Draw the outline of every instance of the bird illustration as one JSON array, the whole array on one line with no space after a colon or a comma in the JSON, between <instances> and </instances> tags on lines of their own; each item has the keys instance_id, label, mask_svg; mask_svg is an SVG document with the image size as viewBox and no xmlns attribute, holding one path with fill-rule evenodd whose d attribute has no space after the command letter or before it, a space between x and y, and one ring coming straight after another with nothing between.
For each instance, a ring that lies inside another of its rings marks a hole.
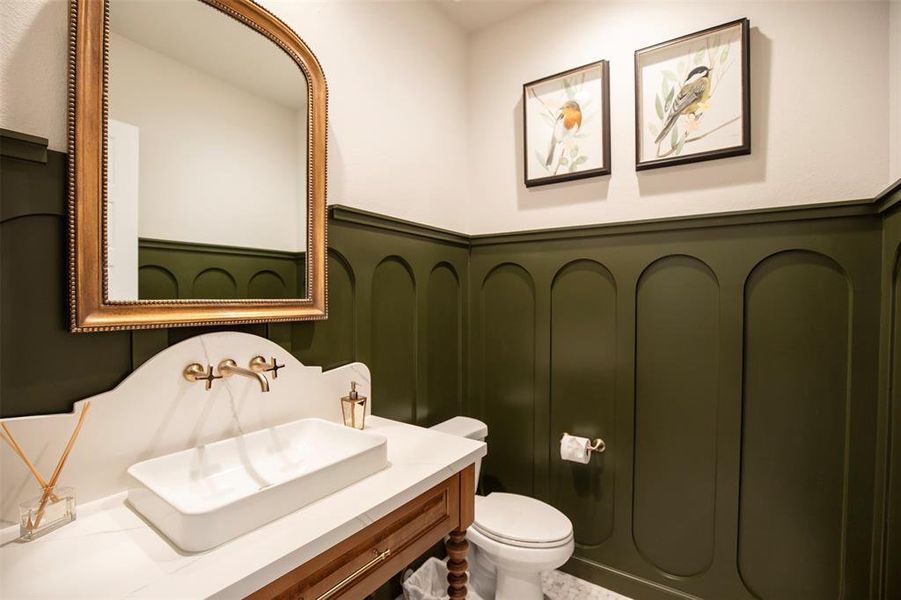
<instances>
[{"instance_id":1,"label":"bird illustration","mask_svg":"<svg viewBox=\"0 0 901 600\"><path fill-rule=\"evenodd\" d=\"M565 139L575 134L580 128L582 121L582 115L581 108L578 102L574 100L569 100L563 104L557 115L551 136L549 148L545 166L550 167L558 144L562 143Z\"/></svg>"},{"instance_id":2,"label":"bird illustration","mask_svg":"<svg viewBox=\"0 0 901 600\"><path fill-rule=\"evenodd\" d=\"M711 83L709 75L712 69L705 66L699 66L692 70L686 78L685 82L673 101L661 132L656 138L655 143L660 143L671 130L676 123L679 117L683 115L696 114L700 104L705 102L710 98L711 90Z\"/></svg>"}]
</instances>

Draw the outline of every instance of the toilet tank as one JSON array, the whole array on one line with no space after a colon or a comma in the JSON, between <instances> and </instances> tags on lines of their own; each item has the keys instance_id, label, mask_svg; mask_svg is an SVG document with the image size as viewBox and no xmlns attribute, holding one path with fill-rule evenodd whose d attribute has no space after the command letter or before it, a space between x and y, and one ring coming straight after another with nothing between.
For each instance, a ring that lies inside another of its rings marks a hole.
<instances>
[{"instance_id":1,"label":"toilet tank","mask_svg":"<svg viewBox=\"0 0 901 600\"><path fill-rule=\"evenodd\" d=\"M445 433L484 442L488 434L488 428L486 424L476 419L459 415L434 426L430 428ZM478 489L481 463L481 458L475 462L475 479L476 489Z\"/></svg>"}]
</instances>

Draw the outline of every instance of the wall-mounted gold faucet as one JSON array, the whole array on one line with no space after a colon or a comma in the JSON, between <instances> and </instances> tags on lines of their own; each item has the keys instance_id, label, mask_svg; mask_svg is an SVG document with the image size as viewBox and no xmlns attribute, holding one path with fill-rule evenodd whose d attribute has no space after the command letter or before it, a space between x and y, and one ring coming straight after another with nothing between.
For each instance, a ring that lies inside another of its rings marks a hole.
<instances>
[{"instance_id":1,"label":"wall-mounted gold faucet","mask_svg":"<svg viewBox=\"0 0 901 600\"><path fill-rule=\"evenodd\" d=\"M270 388L268 380L264 374L266 372L272 372L273 378L277 378L278 370L286 366L278 363L274 356L269 363L261 356L256 356L250 362L250 370L239 367L233 359L227 359L220 361L217 367L218 375L213 375L213 368L210 364L205 368L199 363L193 363L187 366L183 372L184 379L192 382L205 381L205 390L210 390L214 380L235 375L239 375L254 379L259 383L262 392L268 392Z\"/></svg>"},{"instance_id":2,"label":"wall-mounted gold faucet","mask_svg":"<svg viewBox=\"0 0 901 600\"><path fill-rule=\"evenodd\" d=\"M273 379L277 379L279 369L285 368L285 364L278 364L275 356L271 357L271 361L267 362L263 357L259 355L250 360L250 369L259 373L272 372Z\"/></svg>"},{"instance_id":3,"label":"wall-mounted gold faucet","mask_svg":"<svg viewBox=\"0 0 901 600\"><path fill-rule=\"evenodd\" d=\"M269 392L269 382L263 373L239 367L233 359L224 359L218 365L218 371L222 377L229 377L233 375L239 375L258 380L262 392Z\"/></svg>"}]
</instances>

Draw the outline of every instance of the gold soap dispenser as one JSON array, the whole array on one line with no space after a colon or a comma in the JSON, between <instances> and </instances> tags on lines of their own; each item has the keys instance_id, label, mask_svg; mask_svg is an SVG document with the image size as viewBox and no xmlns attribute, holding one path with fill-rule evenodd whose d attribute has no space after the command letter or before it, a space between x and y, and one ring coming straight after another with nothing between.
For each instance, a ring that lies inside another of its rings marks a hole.
<instances>
[{"instance_id":1,"label":"gold soap dispenser","mask_svg":"<svg viewBox=\"0 0 901 600\"><path fill-rule=\"evenodd\" d=\"M364 427L367 397L359 395L356 382L352 381L349 395L341 398L342 409L344 424L349 427L362 430Z\"/></svg>"}]
</instances>

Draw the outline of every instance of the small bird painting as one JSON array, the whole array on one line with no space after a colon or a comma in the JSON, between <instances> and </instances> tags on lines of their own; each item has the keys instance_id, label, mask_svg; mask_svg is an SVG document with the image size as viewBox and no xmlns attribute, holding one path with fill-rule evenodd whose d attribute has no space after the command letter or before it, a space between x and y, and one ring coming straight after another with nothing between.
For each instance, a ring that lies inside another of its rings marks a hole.
<instances>
[{"instance_id":1,"label":"small bird painting","mask_svg":"<svg viewBox=\"0 0 901 600\"><path fill-rule=\"evenodd\" d=\"M558 112L551 135L549 148L545 164L549 168L553 161L558 145L576 134L581 126L582 122L582 112L579 103L575 100L568 100L563 105Z\"/></svg>"},{"instance_id":2,"label":"small bird painting","mask_svg":"<svg viewBox=\"0 0 901 600\"><path fill-rule=\"evenodd\" d=\"M688 74L683 85L674 99L670 107L662 129L654 142L658 144L663 140L676 124L680 116L687 115L693 115L697 118L697 113L701 105L705 104L709 100L711 93L710 73L712 69L702 65L695 68Z\"/></svg>"},{"instance_id":3,"label":"small bird painting","mask_svg":"<svg viewBox=\"0 0 901 600\"><path fill-rule=\"evenodd\" d=\"M608 154L609 154L608 73L606 60L594 63L543 78L523 85L522 111L524 174L524 184L529 187L578 179L609 173Z\"/></svg>"}]
</instances>

